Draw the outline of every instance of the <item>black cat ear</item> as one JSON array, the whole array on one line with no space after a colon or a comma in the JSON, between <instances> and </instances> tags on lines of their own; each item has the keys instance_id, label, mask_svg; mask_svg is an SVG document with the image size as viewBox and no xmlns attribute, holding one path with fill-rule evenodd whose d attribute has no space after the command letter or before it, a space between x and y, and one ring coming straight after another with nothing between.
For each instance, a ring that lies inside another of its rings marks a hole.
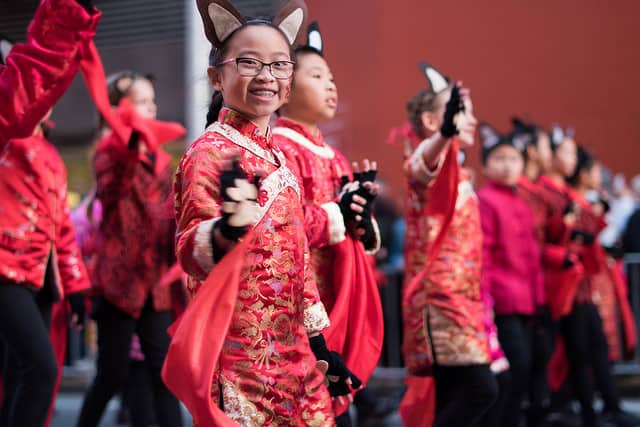
<instances>
[{"instance_id":1,"label":"black cat ear","mask_svg":"<svg viewBox=\"0 0 640 427\"><path fill-rule=\"evenodd\" d=\"M0 34L0 64L6 64L6 59L8 56L13 46L12 42L9 38L5 36Z\"/></svg>"},{"instance_id":2,"label":"black cat ear","mask_svg":"<svg viewBox=\"0 0 640 427\"><path fill-rule=\"evenodd\" d=\"M492 126L487 123L481 123L478 127L482 143L483 150L487 150L490 149L500 142L501 136Z\"/></svg>"},{"instance_id":3,"label":"black cat ear","mask_svg":"<svg viewBox=\"0 0 640 427\"><path fill-rule=\"evenodd\" d=\"M439 93L445 90L449 87L450 82L448 78L446 77L430 64L422 60L419 64L419 68L421 72L425 75L430 87L435 94Z\"/></svg>"},{"instance_id":4,"label":"black cat ear","mask_svg":"<svg viewBox=\"0 0 640 427\"><path fill-rule=\"evenodd\" d=\"M317 51L321 56L323 53L323 41L321 33L318 24L314 20L307 28L307 42L306 47Z\"/></svg>"}]
</instances>

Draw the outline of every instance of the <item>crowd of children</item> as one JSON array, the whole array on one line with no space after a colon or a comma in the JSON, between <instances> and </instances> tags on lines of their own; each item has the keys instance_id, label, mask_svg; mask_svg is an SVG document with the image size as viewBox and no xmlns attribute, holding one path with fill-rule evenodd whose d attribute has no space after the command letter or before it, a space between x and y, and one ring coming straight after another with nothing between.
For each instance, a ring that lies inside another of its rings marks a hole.
<instances>
[{"instance_id":1,"label":"crowd of children","mask_svg":"<svg viewBox=\"0 0 640 427\"><path fill-rule=\"evenodd\" d=\"M376 161L349 162L339 150L325 142L319 125L335 117L339 97L317 23L308 25L304 43L297 44L308 9L302 0L285 1L272 19L245 18L228 0L196 0L210 44L208 75L213 91L205 132L185 151L175 172L162 145L186 134L181 125L158 120L153 77L128 70L107 78L92 39L100 14L89 0L43 0L30 26L27 43L12 46L0 39L0 170L0 373L2 377L1 426L48 426L60 376L66 326L81 329L89 312L97 325L97 372L78 415L77 426L97 426L110 399L131 381L139 367L145 371L156 424L181 427L180 400L199 426L350 426L350 406L354 398L371 399L365 387L377 365L383 344L384 320L372 256L380 249L382 234L372 210L380 189ZM432 63L418 64L428 83L407 102L407 124L393 131L389 140L402 144L406 193L404 211L403 351L408 386L400 411L406 426L547 426L550 414L578 400L584 426L635 426L640 419L622 410L610 363L631 355L636 344L636 331L619 260L599 243L609 205L601 188L599 164L587 148L577 145L572 131L555 126L549 130L516 117L506 134L476 119L469 88L444 76ZM96 184L73 224L66 198L66 172L57 151L45 138L47 116L79 68L102 119L93 160ZM472 172L464 165L464 151L481 151L485 183L476 193ZM131 403L133 426L149 424L138 405ZM604 402L600 414L593 409L596 390Z\"/></svg>"}]
</instances>

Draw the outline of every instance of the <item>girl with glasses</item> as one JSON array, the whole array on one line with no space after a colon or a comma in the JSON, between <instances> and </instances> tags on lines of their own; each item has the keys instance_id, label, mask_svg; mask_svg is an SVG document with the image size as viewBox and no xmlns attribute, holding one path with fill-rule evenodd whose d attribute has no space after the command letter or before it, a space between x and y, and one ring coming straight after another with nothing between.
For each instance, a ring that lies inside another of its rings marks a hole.
<instances>
[{"instance_id":1,"label":"girl with glasses","mask_svg":"<svg viewBox=\"0 0 640 427\"><path fill-rule=\"evenodd\" d=\"M180 161L175 186L177 255L189 278L189 286L194 296L176 329L164 369L165 381L189 409L197 425L231 425L232 420L243 426L333 426L333 413L323 374L316 366L335 372L343 386L350 376L338 355L328 351L321 333L330 324L310 269L299 183L283 154L275 145L269 123L271 115L280 108L290 94L293 69L293 44L307 9L303 2L289 1L273 21L245 20L228 2L219 0L200 0L198 4L208 38L213 44L209 77L215 92L208 116L209 124L203 135L194 142Z\"/></svg>"}]
</instances>

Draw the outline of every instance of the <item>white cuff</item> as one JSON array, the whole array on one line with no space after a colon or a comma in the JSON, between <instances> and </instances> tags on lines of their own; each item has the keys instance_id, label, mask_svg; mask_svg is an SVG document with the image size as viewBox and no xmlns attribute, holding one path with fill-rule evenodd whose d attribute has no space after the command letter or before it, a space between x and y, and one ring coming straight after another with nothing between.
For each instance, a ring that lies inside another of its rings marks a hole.
<instances>
[{"instance_id":1,"label":"white cuff","mask_svg":"<svg viewBox=\"0 0 640 427\"><path fill-rule=\"evenodd\" d=\"M329 245L334 245L345 240L346 228L343 216L337 203L331 202L320 205L327 214L328 218L329 238Z\"/></svg>"},{"instance_id":2,"label":"white cuff","mask_svg":"<svg viewBox=\"0 0 640 427\"><path fill-rule=\"evenodd\" d=\"M428 168L424 161L423 153L427 146L425 139L414 151L409 160L409 165L412 176L417 180L425 184L426 184L433 180L439 173L444 162L445 154L440 154L436 167L436 168L432 170Z\"/></svg>"},{"instance_id":3,"label":"white cuff","mask_svg":"<svg viewBox=\"0 0 640 427\"><path fill-rule=\"evenodd\" d=\"M213 226L221 218L213 218L202 222L197 226L194 242L193 258L195 259L201 269L207 274L208 274L215 264L213 256L212 237Z\"/></svg>"},{"instance_id":4,"label":"white cuff","mask_svg":"<svg viewBox=\"0 0 640 427\"><path fill-rule=\"evenodd\" d=\"M318 302L310 306L304 308L304 324L306 331L308 335L318 333L330 326L330 321L328 315L324 306L322 302Z\"/></svg>"},{"instance_id":5,"label":"white cuff","mask_svg":"<svg viewBox=\"0 0 640 427\"><path fill-rule=\"evenodd\" d=\"M504 357L500 357L500 358L492 362L490 366L490 369L492 373L497 374L507 371L510 367L508 360Z\"/></svg>"}]
</instances>

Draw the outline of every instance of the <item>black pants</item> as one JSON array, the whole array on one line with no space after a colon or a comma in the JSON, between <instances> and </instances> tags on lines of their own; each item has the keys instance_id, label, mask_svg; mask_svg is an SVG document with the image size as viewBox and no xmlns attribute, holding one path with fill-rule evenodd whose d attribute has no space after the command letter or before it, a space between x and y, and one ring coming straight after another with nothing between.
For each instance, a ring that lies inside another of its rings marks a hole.
<instances>
[{"instance_id":1,"label":"black pants","mask_svg":"<svg viewBox=\"0 0 640 427\"><path fill-rule=\"evenodd\" d=\"M619 399L612 375L610 362L608 356L608 348L600 316L595 305L591 303L576 303L570 314L562 319L560 326L570 366L570 379L573 393L580 403L584 422L586 426L595 419L595 413L593 408L594 392L594 379L603 400L605 411L617 411L619 407Z\"/></svg>"},{"instance_id":2,"label":"black pants","mask_svg":"<svg viewBox=\"0 0 640 427\"><path fill-rule=\"evenodd\" d=\"M542 426L545 417L551 405L551 395L547 380L547 366L553 351L554 342L556 333L554 323L548 310L546 308L532 319L531 347L532 351L531 370L529 386L529 407L527 417L527 426L534 427Z\"/></svg>"},{"instance_id":3,"label":"black pants","mask_svg":"<svg viewBox=\"0 0 640 427\"><path fill-rule=\"evenodd\" d=\"M497 327L500 344L510 365L511 385L509 395L506 401L502 418L501 427L519 427L522 414L522 404L529 387L532 360L531 337L532 330L529 316L511 315L495 316L495 323Z\"/></svg>"},{"instance_id":4,"label":"black pants","mask_svg":"<svg viewBox=\"0 0 640 427\"><path fill-rule=\"evenodd\" d=\"M48 330L51 312L51 301L42 301L39 294L22 285L3 281L0 285L0 340L3 347L4 358L2 368L3 388L4 396L0 413L0 426L5 427L44 426L53 397L58 369Z\"/></svg>"},{"instance_id":5,"label":"black pants","mask_svg":"<svg viewBox=\"0 0 640 427\"><path fill-rule=\"evenodd\" d=\"M498 384L488 365L446 366L434 365L433 370L436 389L436 415L433 427L470 427L477 426L483 416L494 403L498 396Z\"/></svg>"},{"instance_id":6,"label":"black pants","mask_svg":"<svg viewBox=\"0 0 640 427\"><path fill-rule=\"evenodd\" d=\"M171 324L172 316L170 311L155 312L150 299L148 300L139 319L135 319L103 299L98 299L95 314L98 330L98 349L97 374L86 395L78 421L78 427L97 427L106 405L127 380L130 364L129 351L134 331L138 334L147 365L150 372L156 417L159 427L180 427L182 423L179 404L177 400L166 387L161 378L161 370L170 340L166 332L167 327Z\"/></svg>"},{"instance_id":7,"label":"black pants","mask_svg":"<svg viewBox=\"0 0 640 427\"><path fill-rule=\"evenodd\" d=\"M508 370L498 374L495 376L499 392L496 400L477 424L478 427L501 427L502 423L504 411L510 394L511 384L511 375Z\"/></svg>"}]
</instances>

